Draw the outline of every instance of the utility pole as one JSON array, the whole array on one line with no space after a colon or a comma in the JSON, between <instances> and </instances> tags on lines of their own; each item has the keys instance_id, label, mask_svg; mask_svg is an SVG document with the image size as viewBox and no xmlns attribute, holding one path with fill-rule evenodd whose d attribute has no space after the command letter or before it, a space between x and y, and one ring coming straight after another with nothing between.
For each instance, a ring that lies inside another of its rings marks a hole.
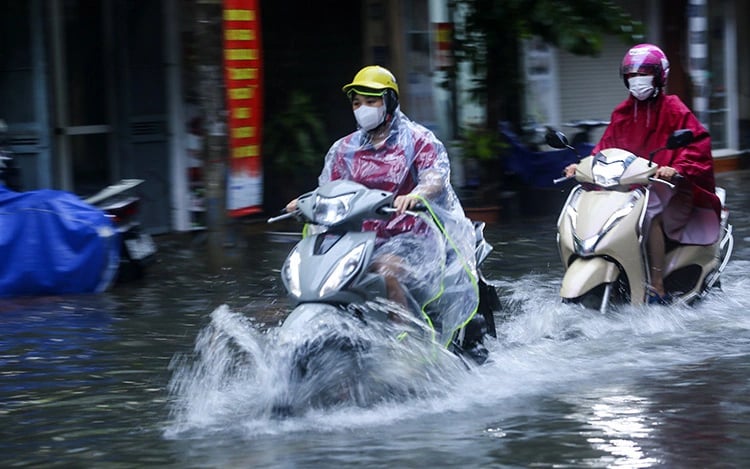
<instances>
[{"instance_id":1,"label":"utility pole","mask_svg":"<svg viewBox=\"0 0 750 469\"><path fill-rule=\"evenodd\" d=\"M204 119L205 142L203 147L206 189L205 201L208 256L210 270L218 271L223 263L223 250L226 226L226 208L227 140L227 121L223 72L222 0L196 0L196 30L200 91L200 104Z\"/></svg>"}]
</instances>

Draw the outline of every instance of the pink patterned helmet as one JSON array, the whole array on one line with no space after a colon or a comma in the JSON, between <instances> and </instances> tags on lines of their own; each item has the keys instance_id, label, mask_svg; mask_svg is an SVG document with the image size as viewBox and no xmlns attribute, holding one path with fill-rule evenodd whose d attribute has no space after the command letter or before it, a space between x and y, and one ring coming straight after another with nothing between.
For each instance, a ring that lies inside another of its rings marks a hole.
<instances>
[{"instance_id":1,"label":"pink patterned helmet","mask_svg":"<svg viewBox=\"0 0 750 469\"><path fill-rule=\"evenodd\" d=\"M654 76L654 87L659 88L665 87L669 72L669 62L663 51L658 47L652 44L639 44L629 49L622 61L620 72L626 87L629 87L625 75L635 73L642 73Z\"/></svg>"}]
</instances>

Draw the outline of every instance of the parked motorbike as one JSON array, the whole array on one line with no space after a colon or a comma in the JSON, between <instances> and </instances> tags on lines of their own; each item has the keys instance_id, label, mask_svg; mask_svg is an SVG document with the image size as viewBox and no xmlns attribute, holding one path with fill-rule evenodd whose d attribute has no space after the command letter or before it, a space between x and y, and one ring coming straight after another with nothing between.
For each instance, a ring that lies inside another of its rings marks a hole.
<instances>
[{"instance_id":1,"label":"parked motorbike","mask_svg":"<svg viewBox=\"0 0 750 469\"><path fill-rule=\"evenodd\" d=\"M145 181L141 179L123 179L117 183L106 187L97 193L85 199L86 202L100 209L109 217L116 229L120 239L120 257L116 280L118 282L126 282L142 278L148 266L154 261L157 248L150 234L143 232L139 216L141 198L133 190Z\"/></svg>"},{"instance_id":2,"label":"parked motorbike","mask_svg":"<svg viewBox=\"0 0 750 469\"><path fill-rule=\"evenodd\" d=\"M140 197L132 190L144 182L139 179L124 179L85 199L70 192L46 189L27 191L21 191L20 172L7 142L7 125L0 118L0 228L0 296L11 296L98 292L106 290L113 283L134 280L143 276L146 268L155 258L156 247L150 235L142 231L139 219Z\"/></svg>"},{"instance_id":3,"label":"parked motorbike","mask_svg":"<svg viewBox=\"0 0 750 469\"><path fill-rule=\"evenodd\" d=\"M565 271L560 293L564 302L577 303L605 312L614 304L642 305L647 301L650 272L645 242L644 219L652 184L664 184L674 187L671 183L654 177L658 166L652 163L653 157L657 152L686 146L692 142L693 134L688 130L678 130L670 136L665 146L654 151L645 159L622 149L610 148L584 158L578 163L575 178L580 184L572 189L558 219L558 248ZM732 227L728 220L729 212L725 205L725 190L717 187L716 192L722 202L721 234L717 242L709 246L668 243L664 273L664 284L668 294L677 301L689 304L703 297L714 287L720 285L720 277L731 256L733 245ZM547 143L554 148L572 148L563 132L550 131L546 137ZM559 182L569 179L563 177L554 181Z\"/></svg>"},{"instance_id":4,"label":"parked motorbike","mask_svg":"<svg viewBox=\"0 0 750 469\"><path fill-rule=\"evenodd\" d=\"M572 152L566 148L547 151L542 151L534 145L530 145L514 132L509 122L501 122L498 129L504 140L509 146L503 161L505 170L511 186L515 183L522 188L529 188L538 192L538 188L549 188L553 186L552 180L564 167L578 160L576 150L584 153L594 147L575 148Z\"/></svg>"},{"instance_id":5,"label":"parked motorbike","mask_svg":"<svg viewBox=\"0 0 750 469\"><path fill-rule=\"evenodd\" d=\"M333 352L347 358L356 377L362 354L372 346L367 332L389 325L395 328L397 334L428 341L441 349L447 349L462 357L481 363L488 357L483 341L486 336L495 336L494 310L500 306L495 289L479 274L477 281L480 295L479 309L454 331L441 331L437 311L423 311L416 307L408 310L388 301L385 278L370 269L376 240L375 232L361 230L363 220L371 219L388 219L396 212L392 206L394 194L380 190L368 188L352 181L336 180L299 197L297 210L268 220L270 224L293 216L315 228L294 247L283 264L281 276L294 308L280 327L279 336L295 338L312 329L319 328L329 332L312 341L297 345L292 371L295 380L314 379L310 372L326 353ZM484 223L475 223L475 251L477 267L493 249L483 238ZM426 212L408 212L415 216L429 217ZM339 365L345 358L336 358Z\"/></svg>"},{"instance_id":6,"label":"parked motorbike","mask_svg":"<svg viewBox=\"0 0 750 469\"><path fill-rule=\"evenodd\" d=\"M592 131L601 127L609 126L610 121L591 119L581 119L563 123L562 125L578 129L578 131L573 136L571 144L580 154L589 154L594 147L593 139L591 135ZM582 146L586 147L586 151L581 151Z\"/></svg>"},{"instance_id":7,"label":"parked motorbike","mask_svg":"<svg viewBox=\"0 0 750 469\"><path fill-rule=\"evenodd\" d=\"M8 144L7 130L7 125L4 120L0 119L0 185L3 185L12 190L17 191L21 191L20 177L20 173Z\"/></svg>"},{"instance_id":8,"label":"parked motorbike","mask_svg":"<svg viewBox=\"0 0 750 469\"><path fill-rule=\"evenodd\" d=\"M156 249L150 236L140 232L140 225L137 220L138 198L132 195L126 195L127 191L140 184L141 180L125 180L103 190L85 201L71 192L45 189L20 192L11 190L0 183L0 297L101 292L107 289L115 282L129 280L142 275L146 264L153 259Z\"/></svg>"}]
</instances>

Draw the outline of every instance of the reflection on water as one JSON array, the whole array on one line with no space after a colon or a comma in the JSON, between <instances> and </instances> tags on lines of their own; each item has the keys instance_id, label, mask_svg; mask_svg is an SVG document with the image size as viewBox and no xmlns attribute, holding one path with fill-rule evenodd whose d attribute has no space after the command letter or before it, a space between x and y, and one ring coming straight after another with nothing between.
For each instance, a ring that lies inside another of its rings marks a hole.
<instances>
[{"instance_id":1,"label":"reflection on water","mask_svg":"<svg viewBox=\"0 0 750 469\"><path fill-rule=\"evenodd\" d=\"M581 414L568 416L577 420L584 421L590 429L583 432L592 448L608 454L599 458L599 462L620 467L649 467L657 463L658 459L646 455L639 442L650 437L653 431L653 426L659 425L658 421L654 422L648 408L648 401L644 398L632 395L614 395L595 398L590 402L582 402L579 407Z\"/></svg>"},{"instance_id":2,"label":"reflection on water","mask_svg":"<svg viewBox=\"0 0 750 469\"><path fill-rule=\"evenodd\" d=\"M268 239L262 230L251 230L238 246L228 249L223 270L209 274L201 250L182 239L160 239L160 260L144 283L121 287L102 295L0 301L0 445L6 465L80 466L255 467L321 467L339 465L370 467L551 467L744 467L750 463L750 315L750 250L750 175L743 172L718 178L727 189L737 244L719 290L695 307L624 308L607 316L561 304L556 297L562 271L554 242L554 215L489 227L487 238L496 248L484 266L487 277L497 285L505 308L498 318L498 340L489 344L492 362L472 371L444 369L423 382L436 384L435 391L376 403L364 409L351 404L317 409L289 418L273 418L267 411L278 371L272 334L289 310L278 278L279 267L291 244ZM223 333L227 343L210 334L217 329Z\"/></svg>"}]
</instances>

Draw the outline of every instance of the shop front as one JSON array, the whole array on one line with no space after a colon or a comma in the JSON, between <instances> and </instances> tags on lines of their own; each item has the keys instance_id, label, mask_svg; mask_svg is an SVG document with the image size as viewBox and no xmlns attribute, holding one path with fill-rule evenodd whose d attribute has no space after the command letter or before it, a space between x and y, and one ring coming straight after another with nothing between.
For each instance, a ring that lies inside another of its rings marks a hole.
<instances>
[{"instance_id":1,"label":"shop front","mask_svg":"<svg viewBox=\"0 0 750 469\"><path fill-rule=\"evenodd\" d=\"M164 26L169 1L119 0L90 1L80 0L31 0L2 2L0 6L0 28L7 39L2 41L0 71L1 118L8 124L9 143L21 172L21 189L56 188L71 191L84 197L121 178L140 178L146 181L142 186L143 205L141 209L144 223L153 233L169 229L169 185L165 178L169 164L168 109L165 91L167 74Z\"/></svg>"}]
</instances>

